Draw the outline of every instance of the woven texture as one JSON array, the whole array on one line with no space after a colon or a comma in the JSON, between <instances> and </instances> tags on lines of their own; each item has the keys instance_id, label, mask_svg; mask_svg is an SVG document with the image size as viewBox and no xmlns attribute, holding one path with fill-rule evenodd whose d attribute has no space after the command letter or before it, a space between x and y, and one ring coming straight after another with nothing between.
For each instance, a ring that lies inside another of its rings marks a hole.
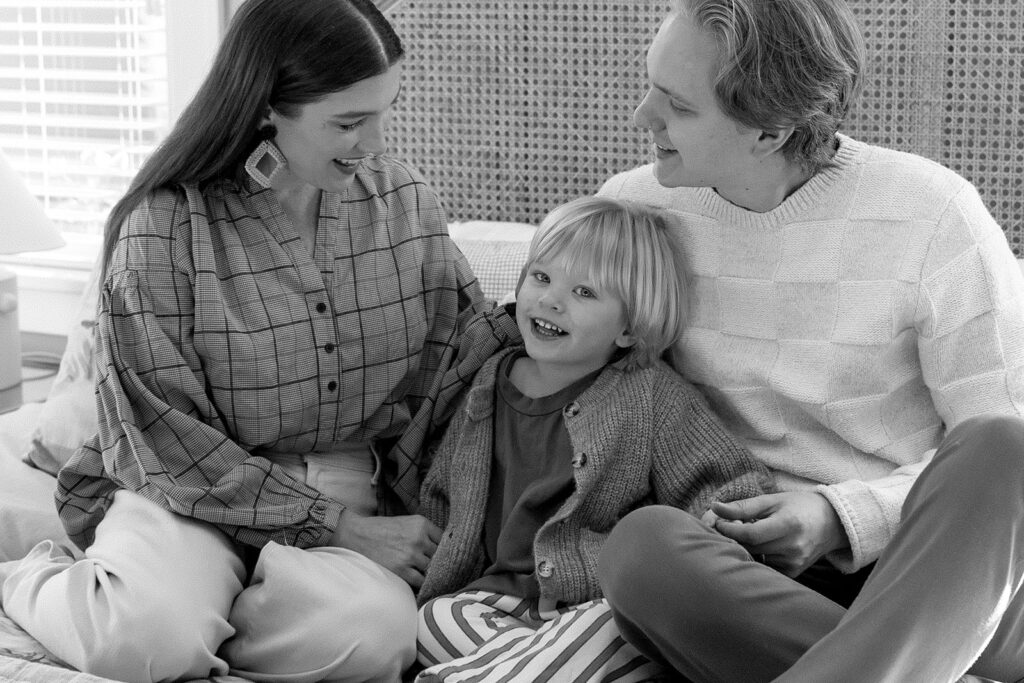
<instances>
[{"instance_id":1,"label":"woven texture","mask_svg":"<svg viewBox=\"0 0 1024 683\"><path fill-rule=\"evenodd\" d=\"M392 11L392 18L409 51L403 95L391 136L397 152L419 167L441 195L452 220L485 219L536 223L552 207L572 197L595 192L609 175L650 161L646 136L632 125L631 116L646 87L644 53L669 3L631 0L407 0ZM870 57L865 90L843 131L867 142L920 154L953 168L974 183L1019 255L1024 255L1024 4L1019 0L904 0L851 0L851 5L862 23Z\"/></svg>"},{"instance_id":2,"label":"woven texture","mask_svg":"<svg viewBox=\"0 0 1024 683\"><path fill-rule=\"evenodd\" d=\"M845 129L851 136L885 146L913 152L945 164L973 182L1019 257L1024 255L1024 4L1019 0L901 0L853 0L850 4L861 21L871 58L867 83Z\"/></svg>"},{"instance_id":3,"label":"woven texture","mask_svg":"<svg viewBox=\"0 0 1024 683\"><path fill-rule=\"evenodd\" d=\"M401 155L417 166L440 193L452 220L482 219L536 223L552 207L576 196L594 193L608 176L648 160L646 136L632 125L631 114L643 94L645 50L664 13L665 5L634 0L567 2L563 0L406 0L391 15L408 51L402 99L390 139Z\"/></svg>"}]
</instances>

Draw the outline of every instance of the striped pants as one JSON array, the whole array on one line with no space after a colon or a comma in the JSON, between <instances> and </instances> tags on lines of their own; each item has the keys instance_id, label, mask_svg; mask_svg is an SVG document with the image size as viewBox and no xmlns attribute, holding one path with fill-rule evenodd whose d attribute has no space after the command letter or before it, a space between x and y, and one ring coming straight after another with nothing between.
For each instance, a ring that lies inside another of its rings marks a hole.
<instances>
[{"instance_id":1,"label":"striped pants","mask_svg":"<svg viewBox=\"0 0 1024 683\"><path fill-rule=\"evenodd\" d=\"M418 661L427 668L417 676L417 683L436 683L519 681L594 682L633 682L658 680L666 670L642 656L619 635L606 602L598 600L572 606L549 606L537 601L483 591L470 591L429 600L419 611L417 641Z\"/></svg>"}]
</instances>

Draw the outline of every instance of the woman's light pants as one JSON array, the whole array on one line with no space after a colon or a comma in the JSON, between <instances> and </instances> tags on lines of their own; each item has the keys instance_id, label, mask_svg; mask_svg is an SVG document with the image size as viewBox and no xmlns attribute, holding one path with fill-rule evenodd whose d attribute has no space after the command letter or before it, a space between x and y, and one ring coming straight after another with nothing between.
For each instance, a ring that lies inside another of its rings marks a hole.
<instances>
[{"instance_id":1,"label":"woman's light pants","mask_svg":"<svg viewBox=\"0 0 1024 683\"><path fill-rule=\"evenodd\" d=\"M233 543L218 529L172 513L134 493L119 490L83 559L74 561L49 541L37 545L3 582L2 605L7 614L50 651L79 670L124 681L168 681L231 673L257 681L396 681L415 658L416 606L411 589L398 577L358 553L338 548L299 549L271 543L264 547L247 586L245 569Z\"/></svg>"},{"instance_id":2,"label":"woman's light pants","mask_svg":"<svg viewBox=\"0 0 1024 683\"><path fill-rule=\"evenodd\" d=\"M623 635L647 656L664 661L693 681L757 681L873 683L954 681L965 672L1009 683L1024 676L1024 420L1012 417L974 417L952 430L905 500L901 525L849 610L754 560L741 546L714 532L689 515L667 507L643 508L628 515L613 531L601 554L601 583Z\"/></svg>"}]
</instances>

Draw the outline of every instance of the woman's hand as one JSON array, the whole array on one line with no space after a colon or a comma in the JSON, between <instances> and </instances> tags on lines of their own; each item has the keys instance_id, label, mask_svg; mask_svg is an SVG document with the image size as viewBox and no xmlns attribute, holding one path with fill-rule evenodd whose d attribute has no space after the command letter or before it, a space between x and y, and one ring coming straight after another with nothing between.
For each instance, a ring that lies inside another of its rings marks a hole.
<instances>
[{"instance_id":1,"label":"woman's hand","mask_svg":"<svg viewBox=\"0 0 1024 683\"><path fill-rule=\"evenodd\" d=\"M768 494L728 503L715 502L702 519L720 533L739 542L755 557L789 577L795 577L827 553L848 546L848 540L838 515L826 498L817 492L804 491Z\"/></svg>"},{"instance_id":2,"label":"woman's hand","mask_svg":"<svg viewBox=\"0 0 1024 683\"><path fill-rule=\"evenodd\" d=\"M362 516L346 509L342 513L329 545L346 548L360 553L395 573L414 588L419 588L423 583L425 571L442 535L441 530L423 516L417 515L395 516Z\"/></svg>"}]
</instances>

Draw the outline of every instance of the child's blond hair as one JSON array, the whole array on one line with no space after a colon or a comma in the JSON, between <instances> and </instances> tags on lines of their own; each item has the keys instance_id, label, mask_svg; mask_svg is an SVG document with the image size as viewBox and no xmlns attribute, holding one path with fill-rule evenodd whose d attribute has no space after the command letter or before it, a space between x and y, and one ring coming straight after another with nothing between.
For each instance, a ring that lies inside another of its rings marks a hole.
<instances>
[{"instance_id":1,"label":"child's blond hair","mask_svg":"<svg viewBox=\"0 0 1024 683\"><path fill-rule=\"evenodd\" d=\"M686 297L685 274L680 247L671 232L676 226L676 220L665 212L642 204L604 197L583 197L557 207L544 218L531 243L527 259L527 267L539 260L564 259L567 264L584 272L598 289L612 293L623 300L629 333L636 339L624 360L625 368L647 367L663 356L682 335L685 323Z\"/></svg>"}]
</instances>

